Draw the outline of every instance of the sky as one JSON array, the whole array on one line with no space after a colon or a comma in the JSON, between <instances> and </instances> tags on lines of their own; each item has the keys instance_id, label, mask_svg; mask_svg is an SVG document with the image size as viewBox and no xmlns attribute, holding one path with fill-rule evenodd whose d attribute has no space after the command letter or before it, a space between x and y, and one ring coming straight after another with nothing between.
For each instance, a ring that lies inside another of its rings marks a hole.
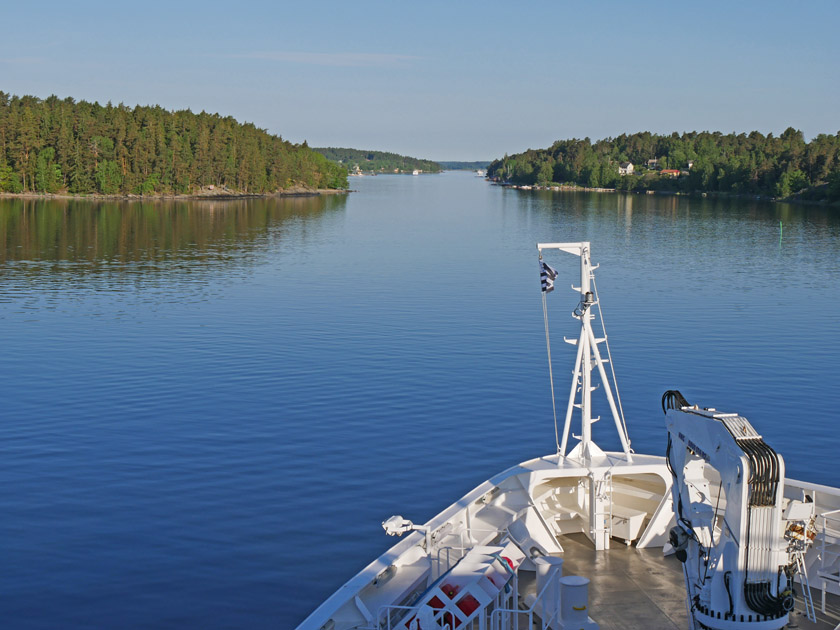
<instances>
[{"instance_id":1,"label":"sky","mask_svg":"<svg viewBox=\"0 0 840 630\"><path fill-rule=\"evenodd\" d=\"M664 132L703 131L779 133L792 126L810 137L840 132L840 4L837 0L801 2L626 2L507 2L305 1L101 2L40 0L36 3L10 2L0 10L0 90L10 94L142 105L217 113L256 125L295 143L387 151L435 160L488 160L570 138L597 139L641 131Z\"/></svg>"}]
</instances>

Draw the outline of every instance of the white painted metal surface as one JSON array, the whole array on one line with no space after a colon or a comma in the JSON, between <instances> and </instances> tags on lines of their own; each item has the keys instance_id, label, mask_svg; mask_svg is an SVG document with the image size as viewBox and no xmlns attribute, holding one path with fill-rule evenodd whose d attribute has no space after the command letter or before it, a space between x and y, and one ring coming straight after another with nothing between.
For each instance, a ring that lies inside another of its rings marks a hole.
<instances>
[{"instance_id":1,"label":"white painted metal surface","mask_svg":"<svg viewBox=\"0 0 840 630\"><path fill-rule=\"evenodd\" d=\"M598 628L600 605L606 628L686 627L685 590L673 576L675 569L667 534L675 524L672 496L672 476L662 456L632 453L613 379L609 379L598 347L606 344L606 334L597 338L592 325L600 306L595 289L589 242L537 244L540 255L558 251L579 256L581 273L577 314L582 329L575 343L577 356L559 452L521 463L489 479L419 527L403 517L393 517L382 523L388 533L405 537L352 578L302 622L298 630L441 629L458 621L457 629L506 630L516 628ZM782 503L812 501L816 520L815 543L803 551L802 562L822 593L822 618L813 628L833 628L840 619L840 609L826 608L825 594L840 594L840 489L787 479L779 491ZM622 452L604 452L593 442L591 409L592 375L596 370L607 399L622 446ZM564 624L562 594L557 607L561 575L572 576L570 566L576 566L582 582L590 580L585 611L586 621L573 616L575 625ZM563 569L537 581L537 571L545 572L546 560L566 559ZM461 600L456 592L450 599L442 588L464 579L459 593L471 592L472 601ZM609 592L640 593L634 601L612 606ZM577 409L580 426L579 443L567 452ZM649 563L656 558L668 576L663 579ZM608 569L612 553L625 570ZM510 571L502 588L496 589L501 570ZM709 537L721 535L712 523L707 533ZM631 580L611 588L610 580ZM411 505L398 506L410 514Z\"/></svg>"}]
</instances>

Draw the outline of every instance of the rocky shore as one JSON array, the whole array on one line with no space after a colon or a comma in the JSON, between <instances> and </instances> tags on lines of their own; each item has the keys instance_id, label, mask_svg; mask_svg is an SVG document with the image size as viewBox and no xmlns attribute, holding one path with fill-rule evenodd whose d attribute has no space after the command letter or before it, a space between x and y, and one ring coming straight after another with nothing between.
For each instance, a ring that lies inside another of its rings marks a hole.
<instances>
[{"instance_id":1,"label":"rocky shore","mask_svg":"<svg viewBox=\"0 0 840 630\"><path fill-rule=\"evenodd\" d=\"M346 194L353 191L346 189L317 189L304 186L295 186L268 193L247 193L230 189L224 186L211 186L204 187L195 193L185 194L152 194L148 195L132 194L118 194L110 195L94 193L88 194L53 193L37 193L33 192L19 193L0 193L0 198L49 199L89 200L93 201L124 200L152 201L161 200L225 200L262 199L276 197L295 197Z\"/></svg>"},{"instance_id":2,"label":"rocky shore","mask_svg":"<svg viewBox=\"0 0 840 630\"><path fill-rule=\"evenodd\" d=\"M798 195L793 195L783 198L779 198L767 195L713 191L695 191L689 192L665 190L646 190L642 191L626 190L618 190L614 188L594 188L572 185L519 185L506 182L492 182L497 185L508 188L519 190L550 191L590 192L609 193L617 193L643 195L676 196L694 197L718 199L735 199L806 205L811 205L833 207L838 207L837 202L830 202L826 200L819 200L803 198Z\"/></svg>"}]
</instances>

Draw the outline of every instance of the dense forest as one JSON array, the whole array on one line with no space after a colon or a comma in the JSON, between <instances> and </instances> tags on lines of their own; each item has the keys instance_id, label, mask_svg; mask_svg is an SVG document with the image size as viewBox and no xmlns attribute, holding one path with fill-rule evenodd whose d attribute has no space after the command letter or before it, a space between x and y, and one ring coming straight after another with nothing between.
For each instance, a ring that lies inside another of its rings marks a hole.
<instances>
[{"instance_id":1,"label":"dense forest","mask_svg":"<svg viewBox=\"0 0 840 630\"><path fill-rule=\"evenodd\" d=\"M241 124L232 118L203 112L196 114L188 110L171 112L157 106L103 105L53 96L43 100L32 96L17 97L0 92L0 192L24 192L88 194L189 194L211 186L237 193L263 194L299 186L314 188L347 188L347 171L302 144L292 144L249 123Z\"/></svg>"},{"instance_id":2,"label":"dense forest","mask_svg":"<svg viewBox=\"0 0 840 630\"><path fill-rule=\"evenodd\" d=\"M323 155L328 159L345 167L351 172L398 173L410 173L416 170L426 173L437 173L442 170L441 165L435 162L386 152L361 150L346 148L330 148L314 148L313 150Z\"/></svg>"},{"instance_id":3,"label":"dense forest","mask_svg":"<svg viewBox=\"0 0 840 630\"><path fill-rule=\"evenodd\" d=\"M794 196L810 200L840 202L840 135L819 135L806 143L800 131L789 128L778 137L754 131L748 134L727 134L707 132L660 135L644 132L591 142L588 138L557 141L548 149L532 150L493 161L487 175L500 181L530 185L571 184L593 188L613 188L638 191L651 190L748 194L785 198ZM627 163L633 164L633 173L620 175L620 166L627 170Z\"/></svg>"}]
</instances>

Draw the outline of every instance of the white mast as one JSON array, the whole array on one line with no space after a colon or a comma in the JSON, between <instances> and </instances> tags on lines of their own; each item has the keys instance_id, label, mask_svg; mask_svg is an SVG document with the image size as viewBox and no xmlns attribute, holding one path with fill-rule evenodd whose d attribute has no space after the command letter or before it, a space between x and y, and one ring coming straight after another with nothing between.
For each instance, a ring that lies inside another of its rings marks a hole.
<instances>
[{"instance_id":1,"label":"white mast","mask_svg":"<svg viewBox=\"0 0 840 630\"><path fill-rule=\"evenodd\" d=\"M541 258L543 250L557 249L580 257L581 278L579 287L572 286L573 290L580 293L580 302L572 316L582 322L579 339L563 339L568 343L577 346L577 353L561 443L559 449L559 454L565 458L574 407L580 408L581 422L580 442L568 456L589 460L596 455L603 455L603 451L591 440L591 425L601 418L592 419L591 408L591 392L596 388L591 385L592 369L597 367L621 443L628 462L632 461L630 446L623 420L618 410L612 390L613 386L607 376L604 365L607 361L603 359L599 350L599 344L606 342L606 335L602 338L596 338L592 328L592 321L595 317L592 307L598 304L597 297L591 289L591 280L598 265L592 266L590 258L590 242L580 242L576 243L538 243L537 248ZM576 402L578 390L580 394L580 401Z\"/></svg>"}]
</instances>

